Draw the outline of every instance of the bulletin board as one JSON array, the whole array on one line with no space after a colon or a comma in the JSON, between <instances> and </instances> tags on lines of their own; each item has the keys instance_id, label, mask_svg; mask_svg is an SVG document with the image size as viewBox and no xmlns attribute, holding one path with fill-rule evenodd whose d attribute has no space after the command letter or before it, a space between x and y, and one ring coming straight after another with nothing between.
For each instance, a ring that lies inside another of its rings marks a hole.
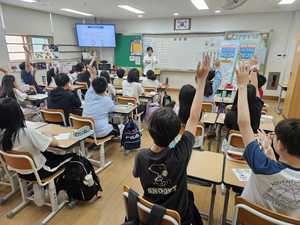
<instances>
[{"instance_id":1,"label":"bulletin board","mask_svg":"<svg viewBox=\"0 0 300 225\"><path fill-rule=\"evenodd\" d=\"M141 40L143 36L139 35L116 35L116 46L114 49L115 61L115 65L121 67L141 67L142 65L142 56L138 55L132 55L131 51L132 47L131 49L132 40L137 40L135 39Z\"/></svg>"}]
</instances>

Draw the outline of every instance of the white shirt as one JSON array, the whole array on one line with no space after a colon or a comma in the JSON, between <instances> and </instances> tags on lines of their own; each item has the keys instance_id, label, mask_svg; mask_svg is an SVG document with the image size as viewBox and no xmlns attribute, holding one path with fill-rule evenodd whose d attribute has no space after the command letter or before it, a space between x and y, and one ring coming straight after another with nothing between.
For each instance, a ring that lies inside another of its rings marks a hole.
<instances>
[{"instance_id":1,"label":"white shirt","mask_svg":"<svg viewBox=\"0 0 300 225\"><path fill-rule=\"evenodd\" d=\"M147 63L147 66L144 66L144 72L143 72L146 76L146 74L148 70L152 70L154 71L155 60L156 61L157 61L155 56L151 55L149 58L148 54L144 56L143 63Z\"/></svg>"},{"instance_id":2,"label":"white shirt","mask_svg":"<svg viewBox=\"0 0 300 225\"><path fill-rule=\"evenodd\" d=\"M12 150L23 151L28 151L32 153L35 162L37 167L37 171L39 170L45 165L46 159L41 153L42 150L42 152L46 150L52 141L52 138L48 137L33 129L29 128L24 128L24 130L20 129L18 134L13 143L13 145ZM33 173L33 169L15 169L8 166L9 169L21 174L28 174Z\"/></svg>"},{"instance_id":3,"label":"white shirt","mask_svg":"<svg viewBox=\"0 0 300 225\"><path fill-rule=\"evenodd\" d=\"M77 76L78 74L74 72L75 73L70 74L69 72L68 75L70 79L72 84L75 84L73 83L77 80Z\"/></svg>"},{"instance_id":4,"label":"white shirt","mask_svg":"<svg viewBox=\"0 0 300 225\"><path fill-rule=\"evenodd\" d=\"M129 83L127 80L125 80L122 82L123 96L134 97L136 97L138 104L139 102L139 95L145 94L144 93L144 89L143 89L141 84L136 82Z\"/></svg>"},{"instance_id":5,"label":"white shirt","mask_svg":"<svg viewBox=\"0 0 300 225\"><path fill-rule=\"evenodd\" d=\"M112 84L108 83L108 93L111 99L116 95L116 91Z\"/></svg>"},{"instance_id":6,"label":"white shirt","mask_svg":"<svg viewBox=\"0 0 300 225\"><path fill-rule=\"evenodd\" d=\"M14 93L15 97L18 102L23 102L26 98L27 96L28 95L15 88L13 88Z\"/></svg>"},{"instance_id":7,"label":"white shirt","mask_svg":"<svg viewBox=\"0 0 300 225\"><path fill-rule=\"evenodd\" d=\"M52 87L57 87L56 83L55 82L54 77L51 77L51 81L49 85L47 86Z\"/></svg>"},{"instance_id":8,"label":"white shirt","mask_svg":"<svg viewBox=\"0 0 300 225\"><path fill-rule=\"evenodd\" d=\"M161 83L157 80L154 80L149 79L142 81L141 85L147 87L154 87L159 88L161 87Z\"/></svg>"}]
</instances>

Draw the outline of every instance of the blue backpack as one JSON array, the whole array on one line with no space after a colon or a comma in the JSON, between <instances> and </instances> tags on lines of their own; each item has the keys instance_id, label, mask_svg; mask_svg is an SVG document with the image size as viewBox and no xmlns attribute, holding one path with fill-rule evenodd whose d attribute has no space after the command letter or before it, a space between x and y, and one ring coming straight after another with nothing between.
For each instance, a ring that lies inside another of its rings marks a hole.
<instances>
[{"instance_id":1,"label":"blue backpack","mask_svg":"<svg viewBox=\"0 0 300 225\"><path fill-rule=\"evenodd\" d=\"M141 134L136 123L135 123L131 117L129 118L129 122L125 124L124 130L122 136L121 142L121 146L123 146L125 150L129 150L136 149L140 148L141 142Z\"/></svg>"}]
</instances>

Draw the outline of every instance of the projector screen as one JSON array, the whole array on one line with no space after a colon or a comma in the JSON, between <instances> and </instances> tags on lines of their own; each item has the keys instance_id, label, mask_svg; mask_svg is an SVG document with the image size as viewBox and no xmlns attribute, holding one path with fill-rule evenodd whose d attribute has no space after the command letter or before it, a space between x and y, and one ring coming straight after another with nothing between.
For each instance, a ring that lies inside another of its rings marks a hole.
<instances>
[{"instance_id":1,"label":"projector screen","mask_svg":"<svg viewBox=\"0 0 300 225\"><path fill-rule=\"evenodd\" d=\"M110 25L90 24L76 24L76 29L77 33L78 43L80 47L116 47L115 34L115 25Z\"/></svg>"}]
</instances>

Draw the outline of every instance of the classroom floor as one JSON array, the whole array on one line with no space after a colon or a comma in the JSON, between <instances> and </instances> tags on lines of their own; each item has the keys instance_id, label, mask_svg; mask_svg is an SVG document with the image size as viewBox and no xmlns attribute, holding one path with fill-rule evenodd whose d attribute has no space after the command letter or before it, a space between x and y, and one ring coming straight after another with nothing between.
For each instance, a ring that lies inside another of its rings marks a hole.
<instances>
[{"instance_id":1,"label":"classroom floor","mask_svg":"<svg viewBox=\"0 0 300 225\"><path fill-rule=\"evenodd\" d=\"M105 161L113 160L113 164L98 174L103 190L101 194L101 198L97 200L95 198L89 202L81 202L72 210L68 210L67 205L52 219L48 223L49 225L84 224L115 225L124 223L125 212L122 195L124 185L126 184L141 195L143 194L142 188L138 179L133 177L132 172L136 151L131 152L129 156L125 157L123 148L120 148L120 142L112 140L105 145ZM16 192L3 206L0 206L0 224L13 225L18 224L31 225L38 224L50 213L50 208L46 206L38 207L32 202L18 213L13 219L6 219L6 214L20 204L22 200L20 192ZM195 203L199 211L208 213L210 204L211 188L192 185L188 185L188 188L193 191L195 199ZM217 192L215 202L213 224L220 224L220 217L223 211L224 197L221 193L220 186L217 186ZM264 100L269 105L268 114L273 116L275 125L284 118L278 115L274 110L277 105L277 101L273 100ZM148 131L145 130L142 134L142 148L150 147L153 143ZM231 190L230 195L227 217L232 218L234 203L234 198L235 194ZM0 198L6 195L11 189L6 186L0 185ZM168 91L168 93L178 104L178 92L174 92ZM213 140L211 150L216 152L217 141ZM207 224L207 217L202 217L204 224ZM93 153L99 160L99 151ZM204 150L208 150L207 141L204 145ZM61 193L60 198L64 197L64 193Z\"/></svg>"}]
</instances>

